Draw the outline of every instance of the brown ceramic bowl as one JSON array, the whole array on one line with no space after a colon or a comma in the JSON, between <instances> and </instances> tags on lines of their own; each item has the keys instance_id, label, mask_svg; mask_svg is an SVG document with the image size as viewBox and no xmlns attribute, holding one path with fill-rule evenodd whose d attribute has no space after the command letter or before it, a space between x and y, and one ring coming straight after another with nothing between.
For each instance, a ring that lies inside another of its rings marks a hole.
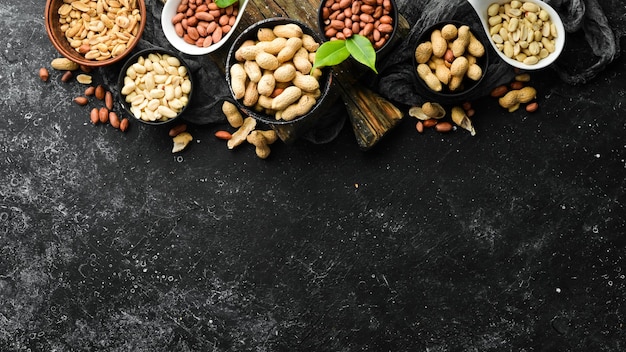
<instances>
[{"instance_id":1,"label":"brown ceramic bowl","mask_svg":"<svg viewBox=\"0 0 626 352\"><path fill-rule=\"evenodd\" d=\"M81 65L89 67L101 67L116 63L128 55L136 46L144 30L146 22L146 8L144 0L128 0L128 2L135 2L141 19L137 24L136 36L126 44L126 48L115 55L101 60L87 58L76 50L69 42L61 28L61 17L58 10L64 6L65 10L71 4L65 4L63 0L47 0L45 10L45 24L47 33L51 42L61 55ZM77 8L73 10L80 12Z\"/></svg>"}]
</instances>

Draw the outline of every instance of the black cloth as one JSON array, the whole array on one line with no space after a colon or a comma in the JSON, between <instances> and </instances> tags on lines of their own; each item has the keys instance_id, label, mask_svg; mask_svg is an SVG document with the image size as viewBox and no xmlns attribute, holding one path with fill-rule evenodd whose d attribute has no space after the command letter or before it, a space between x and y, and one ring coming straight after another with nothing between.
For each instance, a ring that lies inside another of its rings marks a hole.
<instances>
[{"instance_id":1,"label":"black cloth","mask_svg":"<svg viewBox=\"0 0 626 352\"><path fill-rule=\"evenodd\" d=\"M479 19L471 6L464 0L396 0L400 14L406 19L410 26L409 32L378 65L379 75L365 75L361 80L374 91L393 102L407 106L421 104L425 100L415 89L412 75L413 67L413 54L417 39L423 30L439 21L451 19L465 22L480 29ZM603 10L597 0L546 0L561 16L568 34L584 35L585 40L569 43L566 39L566 48L557 61L549 69L555 70L563 81L573 85L586 83L591 80L619 55L619 40L611 28ZM180 53L193 76L194 90L192 100L185 112L184 119L193 124L225 123L226 119L220 110L223 100L232 100L223 72L208 56L191 56ZM146 0L147 12L146 26L140 42L135 51L156 46L179 52L169 44L162 31L160 23L163 4L158 0ZM493 88L512 79L515 72L494 53L489 58L490 64L485 78L467 99L473 99L488 95ZM347 114L340 100L329 113L337 116L333 125L322 126L301 137L313 143L323 143L331 141L343 127ZM121 64L100 69L105 84L110 87L116 87ZM576 60L577 54L589 52L589 47L597 60L591 62Z\"/></svg>"}]
</instances>

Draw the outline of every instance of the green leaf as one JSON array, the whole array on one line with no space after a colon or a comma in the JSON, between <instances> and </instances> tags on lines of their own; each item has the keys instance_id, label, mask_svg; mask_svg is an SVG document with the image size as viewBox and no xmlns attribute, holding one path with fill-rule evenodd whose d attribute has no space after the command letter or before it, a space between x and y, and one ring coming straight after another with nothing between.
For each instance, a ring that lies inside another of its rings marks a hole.
<instances>
[{"instance_id":1,"label":"green leaf","mask_svg":"<svg viewBox=\"0 0 626 352\"><path fill-rule=\"evenodd\" d=\"M315 61L312 69L329 66L333 66L338 64L342 62L350 56L350 53L346 47L346 42L343 40L334 40L325 42L317 49L315 57Z\"/></svg>"},{"instance_id":2,"label":"green leaf","mask_svg":"<svg viewBox=\"0 0 626 352\"><path fill-rule=\"evenodd\" d=\"M225 8L237 2L239 0L215 0L216 5L220 8Z\"/></svg>"},{"instance_id":3,"label":"green leaf","mask_svg":"<svg viewBox=\"0 0 626 352\"><path fill-rule=\"evenodd\" d=\"M345 43L347 49L354 59L370 68L376 73L378 73L375 66L376 60L376 53L374 49L372 44L369 39L361 35L355 34L346 40L346 45Z\"/></svg>"}]
</instances>

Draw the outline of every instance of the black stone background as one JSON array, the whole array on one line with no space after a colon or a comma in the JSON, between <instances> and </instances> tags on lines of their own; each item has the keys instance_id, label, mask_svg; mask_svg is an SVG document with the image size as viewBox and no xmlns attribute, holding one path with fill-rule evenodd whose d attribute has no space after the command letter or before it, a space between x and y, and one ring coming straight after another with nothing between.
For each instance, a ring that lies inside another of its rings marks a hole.
<instances>
[{"instance_id":1,"label":"black stone background","mask_svg":"<svg viewBox=\"0 0 626 352\"><path fill-rule=\"evenodd\" d=\"M532 75L541 108L536 114L504 112L490 97L474 101L476 137L460 130L442 136L430 130L418 135L412 118L406 118L371 151L360 151L348 123L333 142L317 145L303 140L291 145L275 144L267 161L258 159L250 145L229 151L212 133L229 127L222 124L190 125L194 145L182 153L173 156L167 131L134 123L126 133L88 123L88 111L99 102L81 108L70 101L85 89L77 83L61 83L59 73L52 70L50 82L42 83L36 73L58 55L44 33L42 0L9 1L0 8L1 42L0 193L0 351L622 351L625 347L625 176L626 172L624 40L620 57L590 82L581 86L566 85L550 70ZM617 34L623 39L625 5L622 1L601 2ZM577 50L580 60L589 60L590 54ZM570 42L585 39L575 33Z\"/></svg>"}]
</instances>

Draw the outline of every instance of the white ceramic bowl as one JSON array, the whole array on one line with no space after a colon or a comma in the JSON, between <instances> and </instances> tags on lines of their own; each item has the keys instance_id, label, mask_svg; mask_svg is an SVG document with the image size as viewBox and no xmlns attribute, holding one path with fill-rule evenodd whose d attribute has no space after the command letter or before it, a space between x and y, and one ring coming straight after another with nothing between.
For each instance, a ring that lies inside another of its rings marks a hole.
<instances>
[{"instance_id":1,"label":"white ceramic bowl","mask_svg":"<svg viewBox=\"0 0 626 352\"><path fill-rule=\"evenodd\" d=\"M239 0L239 8L236 20L230 31L218 42L213 44L208 47L204 48L193 45L186 42L176 34L172 20L176 13L181 0L168 0L164 5L161 17L161 24L163 32L170 43L173 46L181 52L190 55L203 55L211 53L221 48L229 39L235 31L244 13L249 0Z\"/></svg>"},{"instance_id":2,"label":"white ceramic bowl","mask_svg":"<svg viewBox=\"0 0 626 352\"><path fill-rule=\"evenodd\" d=\"M521 0L524 2L534 3L549 13L551 21L556 25L557 35L555 45L555 51L551 53L545 58L541 59L537 64L529 65L508 57L497 48L493 40L489 40L496 53L506 62L510 65L517 68L528 71L541 69L553 63L559 56L564 48L565 40L565 30L561 19L557 12L550 6L543 1L535 0ZM486 32L487 37L490 38L489 30L488 15L487 11L489 6L494 3L503 4L508 3L512 0L467 0L476 11Z\"/></svg>"}]
</instances>

